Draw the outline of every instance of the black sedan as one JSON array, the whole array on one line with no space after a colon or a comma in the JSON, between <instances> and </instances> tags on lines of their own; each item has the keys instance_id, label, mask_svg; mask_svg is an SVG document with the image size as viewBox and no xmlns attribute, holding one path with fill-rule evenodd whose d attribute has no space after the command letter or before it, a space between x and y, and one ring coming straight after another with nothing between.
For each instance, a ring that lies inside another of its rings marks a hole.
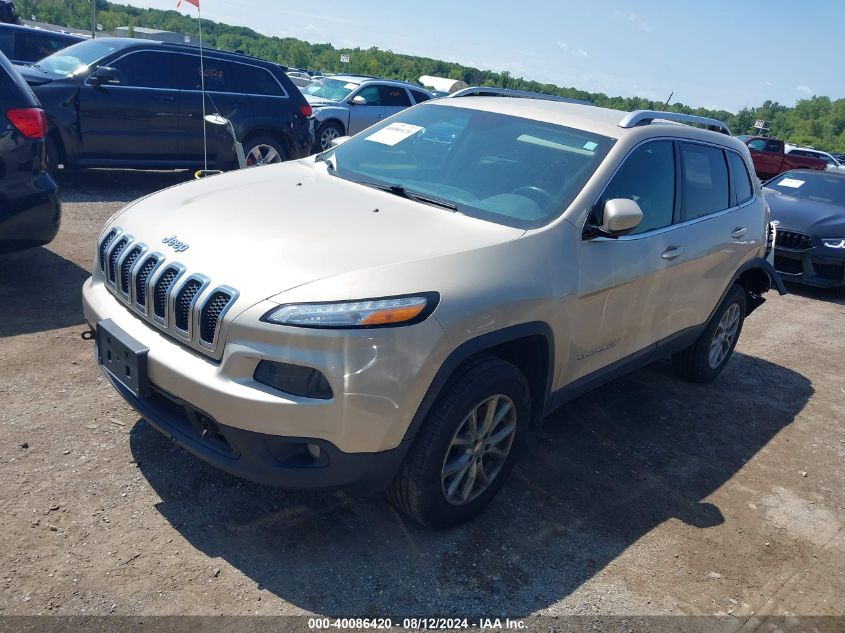
<instances>
[{"instance_id":1,"label":"black sedan","mask_svg":"<svg viewBox=\"0 0 845 633\"><path fill-rule=\"evenodd\" d=\"M775 268L785 280L821 287L845 287L845 175L827 171L796 170L783 173L764 184L764 195L771 209L772 218L777 224L777 234L775 248Z\"/></svg>"},{"instance_id":2,"label":"black sedan","mask_svg":"<svg viewBox=\"0 0 845 633\"><path fill-rule=\"evenodd\" d=\"M46 244L52 240L58 231L60 219L60 204L57 185L46 172L45 137L47 133L47 120L36 97L6 57L0 51L0 253Z\"/></svg>"}]
</instances>

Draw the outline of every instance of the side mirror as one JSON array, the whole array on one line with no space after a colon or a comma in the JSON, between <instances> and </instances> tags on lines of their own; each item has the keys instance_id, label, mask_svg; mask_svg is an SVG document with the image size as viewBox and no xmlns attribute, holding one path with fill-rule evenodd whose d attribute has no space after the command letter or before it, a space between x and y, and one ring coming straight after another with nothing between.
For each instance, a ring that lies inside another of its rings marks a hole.
<instances>
[{"instance_id":1,"label":"side mirror","mask_svg":"<svg viewBox=\"0 0 845 633\"><path fill-rule=\"evenodd\" d=\"M349 102L353 105L367 105L367 102L365 98L359 95L357 95Z\"/></svg>"},{"instance_id":2,"label":"side mirror","mask_svg":"<svg viewBox=\"0 0 845 633\"><path fill-rule=\"evenodd\" d=\"M348 136L341 136L333 139L330 143L330 147L334 148L344 143L350 139L352 137Z\"/></svg>"},{"instance_id":3,"label":"side mirror","mask_svg":"<svg viewBox=\"0 0 845 633\"><path fill-rule=\"evenodd\" d=\"M617 236L628 232L639 226L643 218L643 213L638 203L633 200L625 198L619 198L606 201L603 210L603 214L602 225L597 228L601 233L610 236Z\"/></svg>"},{"instance_id":4,"label":"side mirror","mask_svg":"<svg viewBox=\"0 0 845 633\"><path fill-rule=\"evenodd\" d=\"M121 83L118 70L114 68L105 66L102 66L97 68L95 72L90 77L90 83L95 86L106 85L116 85Z\"/></svg>"}]
</instances>

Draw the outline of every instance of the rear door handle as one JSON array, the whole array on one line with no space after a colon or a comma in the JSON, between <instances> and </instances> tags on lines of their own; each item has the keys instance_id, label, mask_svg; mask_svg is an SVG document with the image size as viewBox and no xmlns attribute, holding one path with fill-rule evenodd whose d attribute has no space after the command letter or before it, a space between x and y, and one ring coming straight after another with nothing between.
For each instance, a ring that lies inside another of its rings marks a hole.
<instances>
[{"instance_id":1,"label":"rear door handle","mask_svg":"<svg viewBox=\"0 0 845 633\"><path fill-rule=\"evenodd\" d=\"M661 258L668 260L672 260L677 258L685 253L685 248L683 247L670 246L661 254Z\"/></svg>"},{"instance_id":2,"label":"rear door handle","mask_svg":"<svg viewBox=\"0 0 845 633\"><path fill-rule=\"evenodd\" d=\"M731 237L735 239L739 239L745 236L747 229L744 227L737 227L732 231L731 236Z\"/></svg>"}]
</instances>

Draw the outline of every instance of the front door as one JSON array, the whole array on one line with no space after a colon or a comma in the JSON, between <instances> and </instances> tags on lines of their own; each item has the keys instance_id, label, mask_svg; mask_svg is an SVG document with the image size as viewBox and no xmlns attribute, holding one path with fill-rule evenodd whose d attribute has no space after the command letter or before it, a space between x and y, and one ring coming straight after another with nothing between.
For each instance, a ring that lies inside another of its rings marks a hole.
<instances>
[{"instance_id":1,"label":"front door","mask_svg":"<svg viewBox=\"0 0 845 633\"><path fill-rule=\"evenodd\" d=\"M363 87L348 97L347 101L350 112L348 135L354 135L379 121L384 115L384 110L381 100L381 91L379 85L368 85ZM352 100L358 96L362 97L366 102L363 104L353 104Z\"/></svg>"},{"instance_id":2,"label":"front door","mask_svg":"<svg viewBox=\"0 0 845 633\"><path fill-rule=\"evenodd\" d=\"M640 225L629 234L616 238L602 237L581 239L577 262L578 286L575 300L564 302L568 307L566 337L569 347L558 382L559 388L646 348L674 332L678 271L683 251L680 235L674 230L673 221L676 209L676 159L674 142L661 140L649 142L635 149L626 159L605 190L594 211L596 221L600 222L600 212L606 200L622 198L632 199L638 203L644 216Z\"/></svg>"},{"instance_id":3,"label":"front door","mask_svg":"<svg viewBox=\"0 0 845 633\"><path fill-rule=\"evenodd\" d=\"M116 69L118 83L96 86L88 78L80 89L79 105L82 142L81 158L147 161L151 162L172 160L177 151L178 111L178 91L174 89L171 66L168 61L169 55L151 51L136 51L105 64Z\"/></svg>"}]
</instances>

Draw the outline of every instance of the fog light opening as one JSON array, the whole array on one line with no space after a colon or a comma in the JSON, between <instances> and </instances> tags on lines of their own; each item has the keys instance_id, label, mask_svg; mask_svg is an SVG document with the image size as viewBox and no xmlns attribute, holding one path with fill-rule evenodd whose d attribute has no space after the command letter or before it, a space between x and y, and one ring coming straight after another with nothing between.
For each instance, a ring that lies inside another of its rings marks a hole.
<instances>
[{"instance_id":1,"label":"fog light opening","mask_svg":"<svg viewBox=\"0 0 845 633\"><path fill-rule=\"evenodd\" d=\"M312 443L306 443L306 449L310 457L316 461L320 459L322 452L320 446L316 444Z\"/></svg>"}]
</instances>

